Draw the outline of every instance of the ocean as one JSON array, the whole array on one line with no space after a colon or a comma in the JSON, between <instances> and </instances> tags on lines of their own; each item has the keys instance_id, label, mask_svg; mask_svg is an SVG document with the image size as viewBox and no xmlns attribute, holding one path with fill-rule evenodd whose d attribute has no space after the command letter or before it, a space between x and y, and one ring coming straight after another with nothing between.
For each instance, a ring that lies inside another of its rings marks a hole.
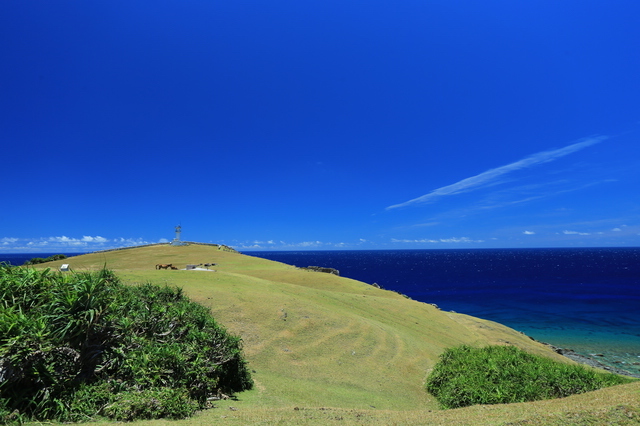
<instances>
[{"instance_id":1,"label":"ocean","mask_svg":"<svg viewBox=\"0 0 640 426\"><path fill-rule=\"evenodd\" d=\"M84 253L64 253L56 252L54 253L14 253L8 254L4 253L0 253L0 263L7 263L11 265L16 266L23 265L27 261L33 258L46 258L55 255L59 254L63 254L67 256L67 257L76 256Z\"/></svg>"},{"instance_id":2,"label":"ocean","mask_svg":"<svg viewBox=\"0 0 640 426\"><path fill-rule=\"evenodd\" d=\"M417 301L436 304L442 310L459 312L505 324L538 340L594 358L608 365L640 375L640 248L586 248L582 249L523 249L417 250L246 252L245 254L299 266L318 266L336 268L341 275L401 293ZM33 253L29 254L0 254L0 260L19 266L32 257L47 257L55 253Z\"/></svg>"}]
</instances>

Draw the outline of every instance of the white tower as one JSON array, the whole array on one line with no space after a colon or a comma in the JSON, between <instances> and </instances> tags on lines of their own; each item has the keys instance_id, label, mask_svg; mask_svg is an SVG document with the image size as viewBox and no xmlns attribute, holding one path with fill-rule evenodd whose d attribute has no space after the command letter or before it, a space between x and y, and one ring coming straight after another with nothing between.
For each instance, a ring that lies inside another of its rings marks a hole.
<instances>
[{"instance_id":1,"label":"white tower","mask_svg":"<svg viewBox=\"0 0 640 426\"><path fill-rule=\"evenodd\" d=\"M183 245L187 245L185 243L181 242L180 238L181 230L181 225L179 225L175 227L175 237L171 243L169 244L179 246Z\"/></svg>"}]
</instances>

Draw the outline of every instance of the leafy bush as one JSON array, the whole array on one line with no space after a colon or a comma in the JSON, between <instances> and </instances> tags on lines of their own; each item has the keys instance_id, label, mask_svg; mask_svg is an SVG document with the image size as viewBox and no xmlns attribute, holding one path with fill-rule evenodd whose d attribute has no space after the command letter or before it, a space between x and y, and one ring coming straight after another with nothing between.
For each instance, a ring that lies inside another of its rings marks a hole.
<instances>
[{"instance_id":1,"label":"leafy bush","mask_svg":"<svg viewBox=\"0 0 640 426\"><path fill-rule=\"evenodd\" d=\"M191 399L186 391L182 389L161 388L138 391L121 392L115 400L104 408L103 412L108 417L114 420L121 421L130 421L140 419L150 420L162 418L181 419L189 416L199 408L197 403Z\"/></svg>"},{"instance_id":2,"label":"leafy bush","mask_svg":"<svg viewBox=\"0 0 640 426\"><path fill-rule=\"evenodd\" d=\"M489 346L477 349L464 345L459 347L448 349L443 353L426 382L426 390L434 395L443 408L456 408L479 404L493 404L531 401L564 397L632 381L627 378L613 374L601 372L579 365L565 364L546 358L530 354L514 346Z\"/></svg>"},{"instance_id":3,"label":"leafy bush","mask_svg":"<svg viewBox=\"0 0 640 426\"><path fill-rule=\"evenodd\" d=\"M25 262L24 265L32 265L44 263L52 261L60 260L68 258L67 257L67 256L63 254L55 254L57 255L53 255L46 258L33 258Z\"/></svg>"},{"instance_id":4,"label":"leafy bush","mask_svg":"<svg viewBox=\"0 0 640 426\"><path fill-rule=\"evenodd\" d=\"M207 399L222 393L229 394L251 388L253 384L241 351L241 340L217 324L207 309L188 300L180 289L147 285L132 287L122 285L111 271L105 270L95 273L62 274L55 272L0 266L0 421L50 420L79 421L101 416L119 420L130 420L138 418L182 418L207 405Z\"/></svg>"}]
</instances>

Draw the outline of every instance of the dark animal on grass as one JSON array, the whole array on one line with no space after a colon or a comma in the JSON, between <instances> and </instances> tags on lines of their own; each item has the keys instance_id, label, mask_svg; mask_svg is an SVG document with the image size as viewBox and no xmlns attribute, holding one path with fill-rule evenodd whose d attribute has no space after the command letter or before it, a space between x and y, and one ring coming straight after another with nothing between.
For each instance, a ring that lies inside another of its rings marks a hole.
<instances>
[{"instance_id":1,"label":"dark animal on grass","mask_svg":"<svg viewBox=\"0 0 640 426\"><path fill-rule=\"evenodd\" d=\"M156 267L156 269L168 269L172 268L173 265L171 264L157 264Z\"/></svg>"},{"instance_id":2,"label":"dark animal on grass","mask_svg":"<svg viewBox=\"0 0 640 426\"><path fill-rule=\"evenodd\" d=\"M173 270L177 270L178 268L174 266L169 267Z\"/></svg>"}]
</instances>

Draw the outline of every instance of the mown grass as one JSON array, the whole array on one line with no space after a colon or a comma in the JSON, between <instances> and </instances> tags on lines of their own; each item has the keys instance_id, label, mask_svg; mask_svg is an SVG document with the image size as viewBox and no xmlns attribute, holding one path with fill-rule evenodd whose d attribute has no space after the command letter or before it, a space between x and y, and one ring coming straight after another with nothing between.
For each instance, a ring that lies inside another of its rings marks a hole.
<instances>
[{"instance_id":1,"label":"mown grass","mask_svg":"<svg viewBox=\"0 0 640 426\"><path fill-rule=\"evenodd\" d=\"M208 424L221 425L406 425L539 425L630 425L639 423L640 382L617 386L566 398L515 404L479 405L456 409L440 410L415 409L411 410L397 410L342 408L323 406L256 407L243 405L240 401L224 401L218 404L218 408L201 412L189 419L169 422L158 420L151 422L155 426L187 426Z\"/></svg>"},{"instance_id":2,"label":"mown grass","mask_svg":"<svg viewBox=\"0 0 640 426\"><path fill-rule=\"evenodd\" d=\"M210 309L216 319L234 334L242 337L245 355L255 383L254 389L239 393L236 400L218 401L216 409L203 411L190 420L178 422L190 425L204 424L493 424L577 411L614 409L618 404L640 404L640 387L635 383L556 400L517 404L471 407L442 411L437 400L424 390L425 379L446 348L462 345L480 346L500 344L517 346L529 352L568 364L574 363L545 346L505 326L465 315L441 311L432 306L407 299L393 292L379 289L364 283L328 274L299 270L292 266L240 254L222 252L207 246L155 246L80 256L43 265L55 267L68 262L74 270L95 270L106 266L116 271L125 283L132 285L148 282L181 287L187 296ZM155 263L172 263L182 269L186 264L215 263L216 272L154 270Z\"/></svg>"}]
</instances>

